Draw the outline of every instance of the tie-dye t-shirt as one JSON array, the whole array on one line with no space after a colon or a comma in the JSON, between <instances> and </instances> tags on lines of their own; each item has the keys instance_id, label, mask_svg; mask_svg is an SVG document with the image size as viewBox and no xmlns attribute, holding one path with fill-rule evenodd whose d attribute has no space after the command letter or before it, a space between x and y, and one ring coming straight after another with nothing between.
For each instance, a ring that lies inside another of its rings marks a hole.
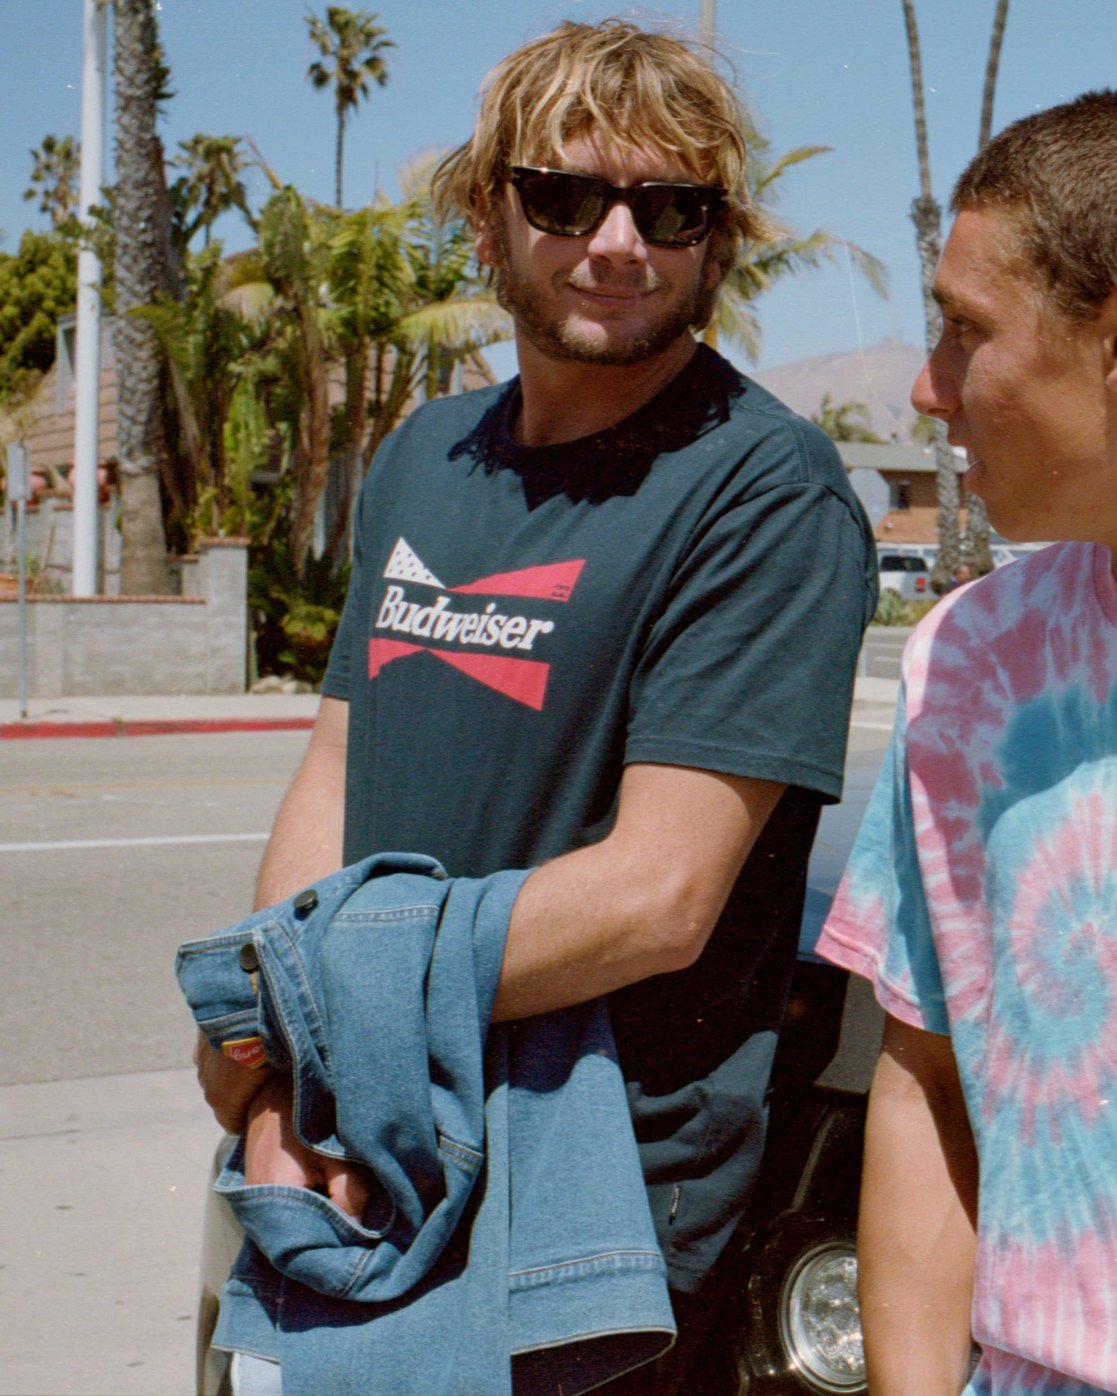
<instances>
[{"instance_id":1,"label":"tie-dye t-shirt","mask_svg":"<svg viewBox=\"0 0 1117 1396\"><path fill-rule=\"evenodd\" d=\"M984 1357L967 1392L1005 1396L1066 1396L1117 1389L1117 593L1107 548L1070 542L1045 549L947 597L920 626L907 647L897 727L818 952L870 980L884 1009L910 1025L951 1035L980 1158L979 1228L973 1323Z\"/></svg>"}]
</instances>

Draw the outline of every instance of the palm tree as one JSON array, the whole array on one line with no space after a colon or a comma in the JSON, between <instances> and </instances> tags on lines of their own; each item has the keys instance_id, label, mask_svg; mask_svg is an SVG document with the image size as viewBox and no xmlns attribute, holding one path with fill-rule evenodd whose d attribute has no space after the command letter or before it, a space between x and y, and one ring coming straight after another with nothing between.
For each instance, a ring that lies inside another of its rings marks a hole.
<instances>
[{"instance_id":1,"label":"palm tree","mask_svg":"<svg viewBox=\"0 0 1117 1396\"><path fill-rule=\"evenodd\" d=\"M991 134L997 74L1007 15L1009 0L997 0L987 58L979 130L978 149L986 144ZM985 503L978 495L966 493L969 540L977 575L985 575L994 568L989 539L990 526Z\"/></svg>"},{"instance_id":2,"label":"palm tree","mask_svg":"<svg viewBox=\"0 0 1117 1396\"><path fill-rule=\"evenodd\" d=\"M751 362L759 357L760 329L753 303L778 279L844 256L862 273L876 294L887 295L887 272L882 263L865 250L820 228L804 236L775 217L773 209L779 200L781 179L795 166L830 150L827 146L798 147L773 160L768 140L750 120L744 129L749 155L746 177L751 203L762 212L768 235L746 246L723 283L714 322L718 334L740 347Z\"/></svg>"},{"instance_id":3,"label":"palm tree","mask_svg":"<svg viewBox=\"0 0 1117 1396\"><path fill-rule=\"evenodd\" d=\"M339 209L343 204L343 157L345 124L349 113L368 94L370 81L384 87L388 79L388 70L383 56L386 49L396 46L386 37L387 31L376 24L377 14L350 10L332 4L327 7L325 22L313 15L306 16L311 38L325 61L314 60L306 74L316 89L333 86L337 121L336 164L336 204Z\"/></svg>"},{"instance_id":4,"label":"palm tree","mask_svg":"<svg viewBox=\"0 0 1117 1396\"><path fill-rule=\"evenodd\" d=\"M273 419L290 445L291 495L289 553L297 574L305 574L317 510L328 485L328 550L336 556L346 535L352 501L375 451L421 389L430 397L445 390L448 366L511 333L511 321L473 274L471 239L462 223L440 224L434 217L429 182L437 157L423 156L397 172L402 196L397 204L381 197L371 207L348 214L313 204L281 181L257 153L259 164L275 192L259 215L259 260L274 295L265 315L271 330L268 351ZM331 378L343 384L344 400L331 411L329 388Z\"/></svg>"},{"instance_id":5,"label":"palm tree","mask_svg":"<svg viewBox=\"0 0 1117 1396\"><path fill-rule=\"evenodd\" d=\"M245 186L240 176L247 163L240 148L241 137L213 136L199 133L178 145L182 153L170 162L186 172L176 183L181 206L184 243L189 243L200 228L203 233L203 246L209 247L212 223L223 213L232 208L238 208L248 221L252 222Z\"/></svg>"},{"instance_id":6,"label":"palm tree","mask_svg":"<svg viewBox=\"0 0 1117 1396\"><path fill-rule=\"evenodd\" d=\"M836 405L830 392L825 392L821 400L819 410L811 416L811 420L825 431L833 441L883 444L883 439L872 430L866 405L859 401L848 401Z\"/></svg>"},{"instance_id":7,"label":"palm tree","mask_svg":"<svg viewBox=\"0 0 1117 1396\"><path fill-rule=\"evenodd\" d=\"M276 295L270 315L271 356L285 391L281 390L284 419L291 448L294 488L290 522L290 553L297 571L301 574L310 550L316 510L327 479L330 455L330 427L329 374L331 362L331 319L326 294L328 222L289 185L275 194L261 211L259 250L262 268Z\"/></svg>"},{"instance_id":8,"label":"palm tree","mask_svg":"<svg viewBox=\"0 0 1117 1396\"><path fill-rule=\"evenodd\" d=\"M335 546L344 537L356 492L378 446L399 421L407 405L419 391L427 399L445 392L453 363L512 334L511 319L475 274L471 235L460 220L445 224L435 217L430 185L437 158L428 152L396 171L402 197L395 205L381 198L372 208L344 216L332 241L330 287L337 314L339 343L346 369L344 484L333 530Z\"/></svg>"},{"instance_id":9,"label":"palm tree","mask_svg":"<svg viewBox=\"0 0 1117 1396\"><path fill-rule=\"evenodd\" d=\"M71 223L78 207L78 182L80 150L70 135L60 139L48 133L40 147L31 151L33 164L29 187L23 192L23 199L28 201L38 198L39 212L50 215L53 228L57 230Z\"/></svg>"},{"instance_id":10,"label":"palm tree","mask_svg":"<svg viewBox=\"0 0 1117 1396\"><path fill-rule=\"evenodd\" d=\"M979 149L987 143L991 133L995 96L995 92L1001 49L1006 25L1009 0L997 0L986 64L978 143Z\"/></svg>"},{"instance_id":11,"label":"palm tree","mask_svg":"<svg viewBox=\"0 0 1117 1396\"><path fill-rule=\"evenodd\" d=\"M230 509L233 484L227 461L226 434L237 390L251 379L259 346L263 337L261 308L271 300L271 288L262 282L257 260L252 253L224 260L220 242L194 256L188 256L185 270L186 286L182 300L165 297L132 313L154 327L166 358L174 398L180 460L168 474L167 483L177 523L184 527L190 547L198 538L226 531L223 522ZM243 520L236 523L233 532L243 532Z\"/></svg>"},{"instance_id":12,"label":"palm tree","mask_svg":"<svg viewBox=\"0 0 1117 1396\"><path fill-rule=\"evenodd\" d=\"M929 355L940 338L942 326L941 313L931 291L942 247L940 206L933 198L920 47L913 0L901 0L908 42L920 186L920 195L913 201L911 216L915 225L923 294L926 346ZM933 436L936 469L938 553L932 573L933 584L939 589L948 583L961 559L958 513L960 491L955 459L948 444L944 424L936 421ZM999 56L1007 17L1008 0L997 0L985 74L979 143L987 139L991 125ZM968 512L970 523L967 561L983 572L993 569L988 550L988 521L982 504L971 499Z\"/></svg>"},{"instance_id":13,"label":"palm tree","mask_svg":"<svg viewBox=\"0 0 1117 1396\"><path fill-rule=\"evenodd\" d=\"M910 215L916 229L916 243L920 266L925 328L925 341L928 354L933 351L942 331L941 313L931 291L942 247L941 226L941 207L933 196L919 38L913 0L902 0L908 44L921 194L913 202ZM936 420L933 436L936 477L938 550L932 574L933 583L939 590L948 583L960 562L960 542L958 522L959 491L956 460L947 441L944 424Z\"/></svg>"},{"instance_id":14,"label":"palm tree","mask_svg":"<svg viewBox=\"0 0 1117 1396\"><path fill-rule=\"evenodd\" d=\"M168 589L160 478L164 450L163 429L162 356L154 326L132 313L134 308L151 304L170 289L168 242L168 203L161 146L156 133L156 110L166 76L157 41L154 0L115 0L114 47L116 164L117 178L114 203L116 324L115 330L118 388L119 471L121 495L121 591L127 594L164 594Z\"/></svg>"}]
</instances>

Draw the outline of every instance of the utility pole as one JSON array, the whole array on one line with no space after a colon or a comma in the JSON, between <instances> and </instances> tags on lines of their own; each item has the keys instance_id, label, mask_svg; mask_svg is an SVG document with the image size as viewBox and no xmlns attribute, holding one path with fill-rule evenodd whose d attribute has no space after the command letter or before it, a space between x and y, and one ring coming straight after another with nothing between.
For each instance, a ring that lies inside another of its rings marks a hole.
<instances>
[{"instance_id":1,"label":"utility pole","mask_svg":"<svg viewBox=\"0 0 1117 1396\"><path fill-rule=\"evenodd\" d=\"M715 45L716 33L716 0L701 0L700 9L699 34L700 41L708 53L712 54Z\"/></svg>"},{"instance_id":2,"label":"utility pole","mask_svg":"<svg viewBox=\"0 0 1117 1396\"><path fill-rule=\"evenodd\" d=\"M18 591L18 687L19 714L21 721L27 717L26 648L26 504L29 488L28 452L23 443L13 443L8 445L6 478L8 501L15 506L17 525Z\"/></svg>"},{"instance_id":3,"label":"utility pole","mask_svg":"<svg viewBox=\"0 0 1117 1396\"><path fill-rule=\"evenodd\" d=\"M712 62L715 55L716 33L716 0L700 0L699 40L704 50L708 61ZM704 332L703 340L711 348L716 349L718 340L717 316L716 312Z\"/></svg>"},{"instance_id":4,"label":"utility pole","mask_svg":"<svg viewBox=\"0 0 1117 1396\"><path fill-rule=\"evenodd\" d=\"M75 596L91 596L97 591L98 513L97 463L100 372L101 268L97 254L84 242L79 251L75 365L75 433L71 485L74 509L72 591ZM103 179L106 90L107 19L108 7L97 0L83 0L83 50L80 186L80 219L88 232L89 210L99 199Z\"/></svg>"}]
</instances>

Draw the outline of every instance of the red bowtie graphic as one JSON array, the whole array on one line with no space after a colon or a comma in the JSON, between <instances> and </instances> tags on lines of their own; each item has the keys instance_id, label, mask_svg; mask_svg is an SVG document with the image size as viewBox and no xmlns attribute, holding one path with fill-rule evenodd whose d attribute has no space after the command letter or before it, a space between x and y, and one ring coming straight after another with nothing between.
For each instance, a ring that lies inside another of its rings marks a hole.
<instances>
[{"instance_id":1,"label":"red bowtie graphic","mask_svg":"<svg viewBox=\"0 0 1117 1396\"><path fill-rule=\"evenodd\" d=\"M454 587L446 587L425 566L403 539L398 540L384 573L385 579L401 583L387 588L379 600L374 630L369 646L369 679L375 679L387 664L411 654L426 653L508 697L537 711L543 707L550 666L545 661L519 657L520 653L532 651L539 639L553 631L555 624L544 607L535 614L499 610L496 599L477 611L454 608L450 597L479 595L494 598L519 598L565 603L571 596L585 560L573 560L491 575ZM400 633L416 638L397 639ZM452 648L438 642L451 641Z\"/></svg>"}]
</instances>

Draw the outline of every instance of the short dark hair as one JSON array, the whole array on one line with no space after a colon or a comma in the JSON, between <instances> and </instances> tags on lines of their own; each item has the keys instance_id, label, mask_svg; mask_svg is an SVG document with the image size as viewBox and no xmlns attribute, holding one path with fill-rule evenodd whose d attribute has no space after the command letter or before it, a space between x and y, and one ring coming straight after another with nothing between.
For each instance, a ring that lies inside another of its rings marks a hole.
<instances>
[{"instance_id":1,"label":"short dark hair","mask_svg":"<svg viewBox=\"0 0 1117 1396\"><path fill-rule=\"evenodd\" d=\"M1091 320L1117 283L1117 92L1107 89L1084 94L1073 101L1030 115L1006 127L979 152L956 183L951 203L953 211L994 208L1006 210L1015 224L1024 257L1044 290L1068 319Z\"/></svg>"}]
</instances>

